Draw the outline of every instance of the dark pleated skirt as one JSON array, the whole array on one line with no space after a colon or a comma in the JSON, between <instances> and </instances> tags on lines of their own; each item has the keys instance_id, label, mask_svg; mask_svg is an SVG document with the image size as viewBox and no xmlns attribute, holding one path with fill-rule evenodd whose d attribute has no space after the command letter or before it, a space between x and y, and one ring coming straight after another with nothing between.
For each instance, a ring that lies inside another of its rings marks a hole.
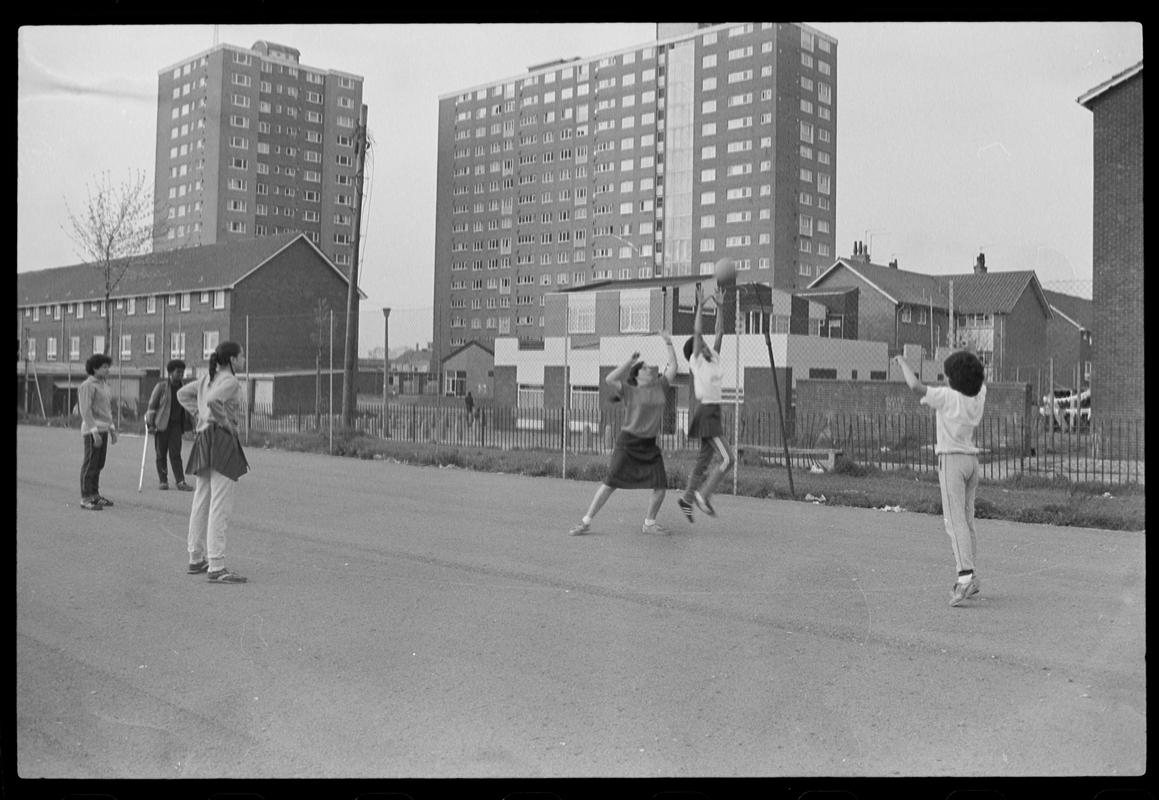
<instances>
[{"instance_id":1,"label":"dark pleated skirt","mask_svg":"<svg viewBox=\"0 0 1159 800\"><path fill-rule=\"evenodd\" d=\"M608 475L605 482L608 486L619 489L667 489L667 478L662 453L655 438L642 438L626 432L620 432L610 461Z\"/></svg>"},{"instance_id":2,"label":"dark pleated skirt","mask_svg":"<svg viewBox=\"0 0 1159 800\"><path fill-rule=\"evenodd\" d=\"M225 428L212 424L207 429L197 432L190 452L185 470L187 474L200 476L204 472L212 469L235 481L248 471L248 464L239 439Z\"/></svg>"},{"instance_id":3,"label":"dark pleated skirt","mask_svg":"<svg viewBox=\"0 0 1159 800\"><path fill-rule=\"evenodd\" d=\"M689 426L688 437L693 438L708 439L724 436L723 422L721 405L716 403L698 405Z\"/></svg>"}]
</instances>

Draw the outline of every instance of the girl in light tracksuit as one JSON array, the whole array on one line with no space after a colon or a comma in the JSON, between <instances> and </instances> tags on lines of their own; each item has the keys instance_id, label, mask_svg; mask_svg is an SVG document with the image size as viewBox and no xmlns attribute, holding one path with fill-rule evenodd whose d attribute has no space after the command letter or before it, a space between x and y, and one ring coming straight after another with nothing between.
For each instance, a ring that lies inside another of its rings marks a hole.
<instances>
[{"instance_id":1,"label":"girl in light tracksuit","mask_svg":"<svg viewBox=\"0 0 1159 800\"><path fill-rule=\"evenodd\" d=\"M926 387L900 355L895 358L911 391L920 398L920 402L936 411L936 452L945 530L950 537L958 575L951 592L950 605L957 606L980 593L980 583L975 570L976 537L975 526L975 498L980 476L974 433L983 416L986 398L985 367L971 351L955 351L944 361L943 370L948 386Z\"/></svg>"},{"instance_id":2,"label":"girl in light tracksuit","mask_svg":"<svg viewBox=\"0 0 1159 800\"><path fill-rule=\"evenodd\" d=\"M196 421L195 438L185 471L196 478L188 531L189 574L207 573L208 581L215 583L245 583L246 578L225 567L226 538L237 479L249 469L238 435L244 400L244 391L236 376L236 370L244 369L245 359L241 345L228 341L220 344L210 356L208 373L178 390L177 399Z\"/></svg>"}]
</instances>

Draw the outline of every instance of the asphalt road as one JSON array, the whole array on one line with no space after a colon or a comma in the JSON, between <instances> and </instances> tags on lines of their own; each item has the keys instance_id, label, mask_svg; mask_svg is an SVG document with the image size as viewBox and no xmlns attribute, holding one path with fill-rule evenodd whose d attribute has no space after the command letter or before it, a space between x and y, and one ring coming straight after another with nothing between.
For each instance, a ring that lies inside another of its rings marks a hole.
<instances>
[{"instance_id":1,"label":"asphalt road","mask_svg":"<svg viewBox=\"0 0 1159 800\"><path fill-rule=\"evenodd\" d=\"M96 514L79 509L79 432L17 426L17 770L25 778L319 777L1102 776L1142 774L1146 768L1144 534L979 521L981 596L958 609L947 606L954 562L940 518L721 495L716 520L683 521L670 494L660 518L674 533L660 538L639 533L647 493L617 491L585 537L566 536L597 488L594 484L263 450L249 450L253 472L240 480L227 563L250 579L246 585L214 585L184 572L189 493L156 491L150 448L144 492L136 491L142 440L125 436L112 449L100 484L117 506Z\"/></svg>"}]
</instances>

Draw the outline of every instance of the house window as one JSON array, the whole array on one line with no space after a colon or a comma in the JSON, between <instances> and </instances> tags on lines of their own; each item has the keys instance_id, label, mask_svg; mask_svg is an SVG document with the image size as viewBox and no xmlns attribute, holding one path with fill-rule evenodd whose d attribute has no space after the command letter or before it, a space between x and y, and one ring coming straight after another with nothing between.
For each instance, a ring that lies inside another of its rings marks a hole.
<instances>
[{"instance_id":1,"label":"house window","mask_svg":"<svg viewBox=\"0 0 1159 800\"><path fill-rule=\"evenodd\" d=\"M131 359L132 354L131 349L131 334L123 334L120 338L120 358L123 360Z\"/></svg>"},{"instance_id":2,"label":"house window","mask_svg":"<svg viewBox=\"0 0 1159 800\"><path fill-rule=\"evenodd\" d=\"M146 354L155 354L155 333L146 333L144 347Z\"/></svg>"},{"instance_id":3,"label":"house window","mask_svg":"<svg viewBox=\"0 0 1159 800\"><path fill-rule=\"evenodd\" d=\"M80 336L70 336L69 341L69 361L80 361Z\"/></svg>"},{"instance_id":4,"label":"house window","mask_svg":"<svg viewBox=\"0 0 1159 800\"><path fill-rule=\"evenodd\" d=\"M205 331L203 334L203 349L202 358L208 360L210 356L217 349L219 342L219 331Z\"/></svg>"},{"instance_id":5,"label":"house window","mask_svg":"<svg viewBox=\"0 0 1159 800\"><path fill-rule=\"evenodd\" d=\"M190 311L191 305L191 293L187 292L180 295L180 311Z\"/></svg>"},{"instance_id":6,"label":"house window","mask_svg":"<svg viewBox=\"0 0 1159 800\"><path fill-rule=\"evenodd\" d=\"M910 306L902 306L901 311L901 321L907 323L912 322L912 315Z\"/></svg>"},{"instance_id":7,"label":"house window","mask_svg":"<svg viewBox=\"0 0 1159 800\"><path fill-rule=\"evenodd\" d=\"M105 351L105 336L100 334L92 336L92 353L95 354L101 353L102 355Z\"/></svg>"},{"instance_id":8,"label":"house window","mask_svg":"<svg viewBox=\"0 0 1159 800\"><path fill-rule=\"evenodd\" d=\"M225 307L225 290L215 290L213 293L213 308L219 310Z\"/></svg>"},{"instance_id":9,"label":"house window","mask_svg":"<svg viewBox=\"0 0 1159 800\"><path fill-rule=\"evenodd\" d=\"M465 396L466 392L466 383L467 375L465 370L445 370L444 377L445 395L460 397Z\"/></svg>"},{"instance_id":10,"label":"house window","mask_svg":"<svg viewBox=\"0 0 1159 800\"><path fill-rule=\"evenodd\" d=\"M628 290L621 292L620 301L620 332L625 333L644 333L650 331L650 315L651 293L647 288L642 290Z\"/></svg>"},{"instance_id":11,"label":"house window","mask_svg":"<svg viewBox=\"0 0 1159 800\"><path fill-rule=\"evenodd\" d=\"M595 333L595 293L568 295L568 334L585 333Z\"/></svg>"},{"instance_id":12,"label":"house window","mask_svg":"<svg viewBox=\"0 0 1159 800\"><path fill-rule=\"evenodd\" d=\"M51 361L55 361L57 358L57 339L54 335L47 338L46 345L46 360Z\"/></svg>"},{"instance_id":13,"label":"house window","mask_svg":"<svg viewBox=\"0 0 1159 800\"><path fill-rule=\"evenodd\" d=\"M185 332L171 332L170 358L185 358Z\"/></svg>"}]
</instances>

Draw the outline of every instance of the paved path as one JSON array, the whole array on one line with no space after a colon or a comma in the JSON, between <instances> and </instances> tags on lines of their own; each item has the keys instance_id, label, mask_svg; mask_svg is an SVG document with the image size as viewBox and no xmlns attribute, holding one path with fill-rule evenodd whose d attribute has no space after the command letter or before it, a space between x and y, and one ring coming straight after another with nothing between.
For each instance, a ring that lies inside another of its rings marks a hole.
<instances>
[{"instance_id":1,"label":"paved path","mask_svg":"<svg viewBox=\"0 0 1159 800\"><path fill-rule=\"evenodd\" d=\"M981 597L960 609L947 606L953 567L948 540L937 517L721 496L718 519L684 523L670 495L660 517L675 534L654 538L638 533L646 493L617 492L585 538L564 534L590 500L594 484L263 450L248 452L255 471L241 479L228 550L230 566L251 578L247 585L217 586L183 573L190 494L156 491L150 451L145 491L136 491L142 439L124 438L111 450L101 489L117 506L98 514L78 509L80 438L76 431L17 426L17 768L22 777L151 777L1000 776L1138 775L1146 765L1144 534L980 521Z\"/></svg>"}]
</instances>

